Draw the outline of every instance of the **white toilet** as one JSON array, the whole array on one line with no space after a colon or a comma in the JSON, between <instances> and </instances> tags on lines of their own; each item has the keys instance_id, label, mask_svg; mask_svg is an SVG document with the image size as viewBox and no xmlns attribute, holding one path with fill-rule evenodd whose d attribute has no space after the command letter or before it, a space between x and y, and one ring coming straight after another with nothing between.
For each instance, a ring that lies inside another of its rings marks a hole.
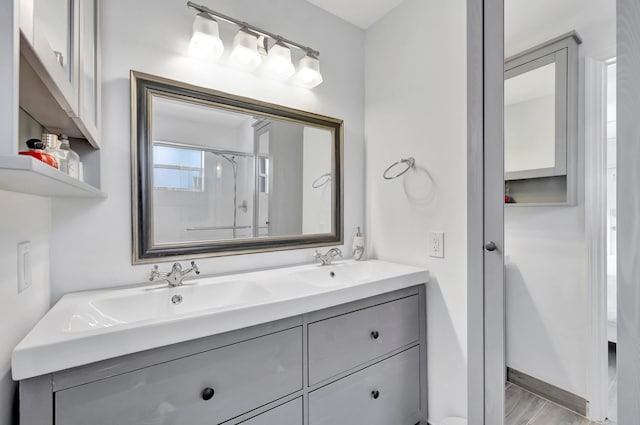
<instances>
[{"instance_id":1,"label":"white toilet","mask_svg":"<svg viewBox=\"0 0 640 425\"><path fill-rule=\"evenodd\" d=\"M467 425L467 420L463 418L455 417L448 417L450 418L446 418L439 424L442 425Z\"/></svg>"}]
</instances>

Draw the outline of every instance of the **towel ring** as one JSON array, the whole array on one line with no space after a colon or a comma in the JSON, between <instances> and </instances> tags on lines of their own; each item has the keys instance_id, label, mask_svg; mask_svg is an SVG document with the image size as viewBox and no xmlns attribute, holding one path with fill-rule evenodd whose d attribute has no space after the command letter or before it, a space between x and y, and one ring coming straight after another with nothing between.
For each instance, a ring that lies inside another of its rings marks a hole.
<instances>
[{"instance_id":1,"label":"towel ring","mask_svg":"<svg viewBox=\"0 0 640 425\"><path fill-rule=\"evenodd\" d=\"M413 157L409 157L409 158L398 161L389 166L384 172L383 175L384 179L391 180L400 177L415 166L415 161ZM405 164L406 168L397 174L392 176L387 175L389 171L400 164Z\"/></svg>"},{"instance_id":2,"label":"towel ring","mask_svg":"<svg viewBox=\"0 0 640 425\"><path fill-rule=\"evenodd\" d=\"M323 174L317 178L313 181L312 186L314 188L320 188L328 184L331 180L331 173L328 172Z\"/></svg>"}]
</instances>

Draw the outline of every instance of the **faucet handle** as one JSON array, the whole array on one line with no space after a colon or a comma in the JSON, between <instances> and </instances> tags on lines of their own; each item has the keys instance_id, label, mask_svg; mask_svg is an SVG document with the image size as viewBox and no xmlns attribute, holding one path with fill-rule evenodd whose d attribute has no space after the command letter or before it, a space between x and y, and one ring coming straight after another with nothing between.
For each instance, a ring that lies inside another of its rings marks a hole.
<instances>
[{"instance_id":1,"label":"faucet handle","mask_svg":"<svg viewBox=\"0 0 640 425\"><path fill-rule=\"evenodd\" d=\"M316 249L313 254L314 259L318 260L318 259L322 257L322 254Z\"/></svg>"},{"instance_id":2,"label":"faucet handle","mask_svg":"<svg viewBox=\"0 0 640 425\"><path fill-rule=\"evenodd\" d=\"M197 276L198 275L200 274L199 266L196 263L195 261L191 261L191 270L193 270Z\"/></svg>"},{"instance_id":3,"label":"faucet handle","mask_svg":"<svg viewBox=\"0 0 640 425\"><path fill-rule=\"evenodd\" d=\"M160 276L160 274L158 270L158 265L154 265L154 267L150 270L149 275L149 281L153 281L155 278Z\"/></svg>"}]
</instances>

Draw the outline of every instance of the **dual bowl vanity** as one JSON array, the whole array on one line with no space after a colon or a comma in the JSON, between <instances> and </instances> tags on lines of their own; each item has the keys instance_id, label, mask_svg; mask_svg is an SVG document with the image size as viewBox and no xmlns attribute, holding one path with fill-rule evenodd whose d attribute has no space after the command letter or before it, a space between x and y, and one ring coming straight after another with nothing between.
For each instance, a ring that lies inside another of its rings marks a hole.
<instances>
[{"instance_id":1,"label":"dual bowl vanity","mask_svg":"<svg viewBox=\"0 0 640 425\"><path fill-rule=\"evenodd\" d=\"M376 260L360 261L346 260L326 266L306 265L223 276L186 280L183 285L150 284L126 288L66 294L13 351L13 378L20 381L21 423L57 425L219 424L274 425L297 424L426 424L426 330L425 287L430 274L424 269Z\"/></svg>"}]
</instances>

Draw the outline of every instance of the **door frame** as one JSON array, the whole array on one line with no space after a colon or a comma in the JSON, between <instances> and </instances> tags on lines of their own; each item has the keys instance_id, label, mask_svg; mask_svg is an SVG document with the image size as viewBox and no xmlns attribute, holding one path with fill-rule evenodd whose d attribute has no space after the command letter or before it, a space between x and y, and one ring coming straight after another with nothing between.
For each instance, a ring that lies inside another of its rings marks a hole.
<instances>
[{"instance_id":1,"label":"door frame","mask_svg":"<svg viewBox=\"0 0 640 425\"><path fill-rule=\"evenodd\" d=\"M502 246L503 234L494 226L486 226L486 218L491 218L491 202L502 207L502 201L495 201L496 178L503 179L502 173L495 170L485 170L484 159L503 149L503 97L504 29L503 0L467 0L468 134L468 212L468 416L470 425L502 425L504 421L505 344L504 331L504 279L487 273L500 255L491 256L483 249L485 240L498 240L498 249ZM640 167L636 167L640 152L640 77L640 3L636 0L617 0L617 129L618 208L617 225L619 230L617 243L618 261L618 332L617 359L618 375L618 422L623 425L635 423L640 414L640 348L640 188Z\"/></svg>"},{"instance_id":2,"label":"door frame","mask_svg":"<svg viewBox=\"0 0 640 425\"><path fill-rule=\"evenodd\" d=\"M588 356L586 375L587 389L586 395L589 402L588 417L593 420L602 421L608 416L608 385L607 280L606 264L607 260L606 218L607 198L606 194L607 162L606 158L607 140L606 136L607 106L606 88L607 80L607 63L585 56L584 63L584 130L585 152L585 234L587 245L587 305L589 309Z\"/></svg>"},{"instance_id":3,"label":"door frame","mask_svg":"<svg viewBox=\"0 0 640 425\"><path fill-rule=\"evenodd\" d=\"M640 413L640 340L640 185L640 169L637 165L640 152L640 73L640 2L636 0L617 0L617 161L617 298L617 320L618 332L617 355L618 381L618 422L622 425L637 423Z\"/></svg>"}]
</instances>

